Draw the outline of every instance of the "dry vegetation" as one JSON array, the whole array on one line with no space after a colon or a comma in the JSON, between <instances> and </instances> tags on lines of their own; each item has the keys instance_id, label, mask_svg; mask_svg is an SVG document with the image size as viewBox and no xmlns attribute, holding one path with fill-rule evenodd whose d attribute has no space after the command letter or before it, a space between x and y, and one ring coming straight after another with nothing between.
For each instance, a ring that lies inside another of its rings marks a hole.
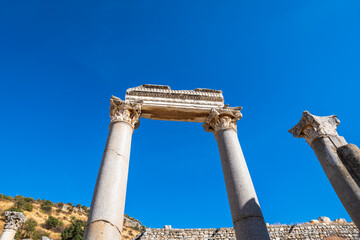
<instances>
[{"instance_id":1,"label":"dry vegetation","mask_svg":"<svg viewBox=\"0 0 360 240\"><path fill-rule=\"evenodd\" d=\"M38 224L36 230L48 233L50 238L56 240L61 240L61 232L55 230L53 231L45 228L45 223L49 216L52 216L63 222L63 228L68 227L71 223L71 218L74 217L77 219L85 221L87 220L88 214L83 210L77 207L72 207L72 211L68 209L64 210L60 207L56 207L56 203L52 208L51 213L47 213L40 209L41 205L41 201L37 201L32 202L33 207L33 211L23 211L23 212L27 219L34 219ZM3 212L12 207L14 207L15 199L6 199L2 198L0 201L0 233L2 232L4 227L5 221L3 214ZM123 239L129 240L133 238L140 233L139 229L132 228L124 226L123 229Z\"/></svg>"}]
</instances>

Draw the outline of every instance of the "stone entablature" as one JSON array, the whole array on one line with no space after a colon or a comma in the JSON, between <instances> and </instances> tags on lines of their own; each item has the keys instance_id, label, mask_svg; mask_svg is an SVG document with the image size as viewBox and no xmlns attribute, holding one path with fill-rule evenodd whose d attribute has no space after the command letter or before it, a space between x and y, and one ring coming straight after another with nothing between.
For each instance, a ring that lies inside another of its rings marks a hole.
<instances>
[{"instance_id":1,"label":"stone entablature","mask_svg":"<svg viewBox=\"0 0 360 240\"><path fill-rule=\"evenodd\" d=\"M172 90L169 86L145 84L134 88L131 88L126 91L125 101L132 103L137 103L141 104L142 111L141 112L141 117L157 120L186 121L193 122L204 122L212 109L224 108L224 99L222 93L222 91L218 90L204 89L198 88L194 90Z\"/></svg>"},{"instance_id":2,"label":"stone entablature","mask_svg":"<svg viewBox=\"0 0 360 240\"><path fill-rule=\"evenodd\" d=\"M359 240L359 231L353 223L318 223L316 224L307 224L285 225L268 225L268 229L271 240L321 240L330 236L334 236L342 238L346 240ZM163 228L159 229L155 229L147 228L143 234L136 237L136 240L214 240L236 240L233 228L221 228L217 229L213 228L205 229L167 229Z\"/></svg>"}]
</instances>

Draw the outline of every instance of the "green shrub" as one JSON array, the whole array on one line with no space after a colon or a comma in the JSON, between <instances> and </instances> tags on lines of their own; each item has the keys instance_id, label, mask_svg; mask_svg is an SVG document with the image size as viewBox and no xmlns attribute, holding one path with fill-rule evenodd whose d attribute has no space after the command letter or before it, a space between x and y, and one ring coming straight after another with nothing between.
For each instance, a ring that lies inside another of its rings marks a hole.
<instances>
[{"instance_id":1,"label":"green shrub","mask_svg":"<svg viewBox=\"0 0 360 240\"><path fill-rule=\"evenodd\" d=\"M45 228L49 230L51 229L52 230L59 231L63 226L63 222L52 216L49 216L45 223Z\"/></svg>"},{"instance_id":2,"label":"green shrub","mask_svg":"<svg viewBox=\"0 0 360 240\"><path fill-rule=\"evenodd\" d=\"M22 212L24 211L14 206L12 207L11 207L8 209L4 211L11 211L18 212Z\"/></svg>"},{"instance_id":3,"label":"green shrub","mask_svg":"<svg viewBox=\"0 0 360 240\"><path fill-rule=\"evenodd\" d=\"M65 205L62 203L57 203L56 206L57 208L61 208Z\"/></svg>"},{"instance_id":4,"label":"green shrub","mask_svg":"<svg viewBox=\"0 0 360 240\"><path fill-rule=\"evenodd\" d=\"M37 234L36 228L38 224L34 219L28 219L24 224L17 232L15 238L15 239L19 239L30 238L36 240L42 239L41 238L42 235L41 235L37 237L38 233Z\"/></svg>"},{"instance_id":5,"label":"green shrub","mask_svg":"<svg viewBox=\"0 0 360 240\"><path fill-rule=\"evenodd\" d=\"M11 201L14 199L10 196L5 196L4 194L3 199L10 201Z\"/></svg>"},{"instance_id":6,"label":"green shrub","mask_svg":"<svg viewBox=\"0 0 360 240\"><path fill-rule=\"evenodd\" d=\"M85 221L79 220L75 218L72 218L71 223L71 225L64 230L61 234L61 236L62 240L82 240L84 234L86 223Z\"/></svg>"},{"instance_id":7,"label":"green shrub","mask_svg":"<svg viewBox=\"0 0 360 240\"><path fill-rule=\"evenodd\" d=\"M63 209L57 208L56 211L58 213L60 213L62 210Z\"/></svg>"},{"instance_id":8,"label":"green shrub","mask_svg":"<svg viewBox=\"0 0 360 240\"><path fill-rule=\"evenodd\" d=\"M50 214L52 210L53 203L51 201L47 200L46 200L42 202L40 208L43 212Z\"/></svg>"},{"instance_id":9,"label":"green shrub","mask_svg":"<svg viewBox=\"0 0 360 240\"><path fill-rule=\"evenodd\" d=\"M18 197L15 197L15 207L22 210L27 211L31 211L33 210L33 206L32 202L27 200L27 198L21 197L22 198Z\"/></svg>"}]
</instances>

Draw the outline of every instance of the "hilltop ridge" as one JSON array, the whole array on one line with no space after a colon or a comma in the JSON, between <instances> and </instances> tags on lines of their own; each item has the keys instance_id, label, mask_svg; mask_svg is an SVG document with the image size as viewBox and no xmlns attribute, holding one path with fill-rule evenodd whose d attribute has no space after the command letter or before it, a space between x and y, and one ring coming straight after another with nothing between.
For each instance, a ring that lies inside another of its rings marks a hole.
<instances>
[{"instance_id":1,"label":"hilltop ridge","mask_svg":"<svg viewBox=\"0 0 360 240\"><path fill-rule=\"evenodd\" d=\"M62 240L61 233L70 226L75 219L80 220L84 227L88 217L89 208L79 204L75 205L71 203L52 203L51 201L47 200L34 199L30 197L17 196L13 197L0 194L0 232L2 232L5 224L4 211L13 211L22 212L27 219L27 223L32 223L25 229L23 228L18 231L17 235L17 239L28 238L35 240L41 239L41 236L47 236L54 240ZM128 240L133 238L139 234L145 227L141 225L141 222L125 214L124 219L124 224L122 233L124 239Z\"/></svg>"}]
</instances>

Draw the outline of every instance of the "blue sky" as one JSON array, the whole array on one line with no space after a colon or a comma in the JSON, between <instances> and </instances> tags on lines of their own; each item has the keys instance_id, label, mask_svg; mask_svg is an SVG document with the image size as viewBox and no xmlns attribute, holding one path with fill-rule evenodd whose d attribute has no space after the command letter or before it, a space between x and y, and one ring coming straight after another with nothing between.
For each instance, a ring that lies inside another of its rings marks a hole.
<instances>
[{"instance_id":1,"label":"blue sky","mask_svg":"<svg viewBox=\"0 0 360 240\"><path fill-rule=\"evenodd\" d=\"M360 144L359 106L360 52L360 1L278 1L186 1L0 1L0 154L2 170L0 176L0 192L11 196L19 195L89 206L108 132L109 118L109 100L112 95L124 98L126 89L146 83L170 85L172 89L210 88L223 90L225 102L231 106L243 106L243 118L238 123L238 134L266 221L270 223L292 223L305 222L320 216L350 219L337 197L312 150L303 139L295 139L287 131L298 122L305 109L316 115L338 115L341 123L337 131L351 143ZM134 131L132 144L126 206L125 212L150 227L161 227L168 224L178 228L193 227L228 227L232 224L217 146L213 135L205 132L200 123L170 122L142 119L140 128Z\"/></svg>"}]
</instances>

